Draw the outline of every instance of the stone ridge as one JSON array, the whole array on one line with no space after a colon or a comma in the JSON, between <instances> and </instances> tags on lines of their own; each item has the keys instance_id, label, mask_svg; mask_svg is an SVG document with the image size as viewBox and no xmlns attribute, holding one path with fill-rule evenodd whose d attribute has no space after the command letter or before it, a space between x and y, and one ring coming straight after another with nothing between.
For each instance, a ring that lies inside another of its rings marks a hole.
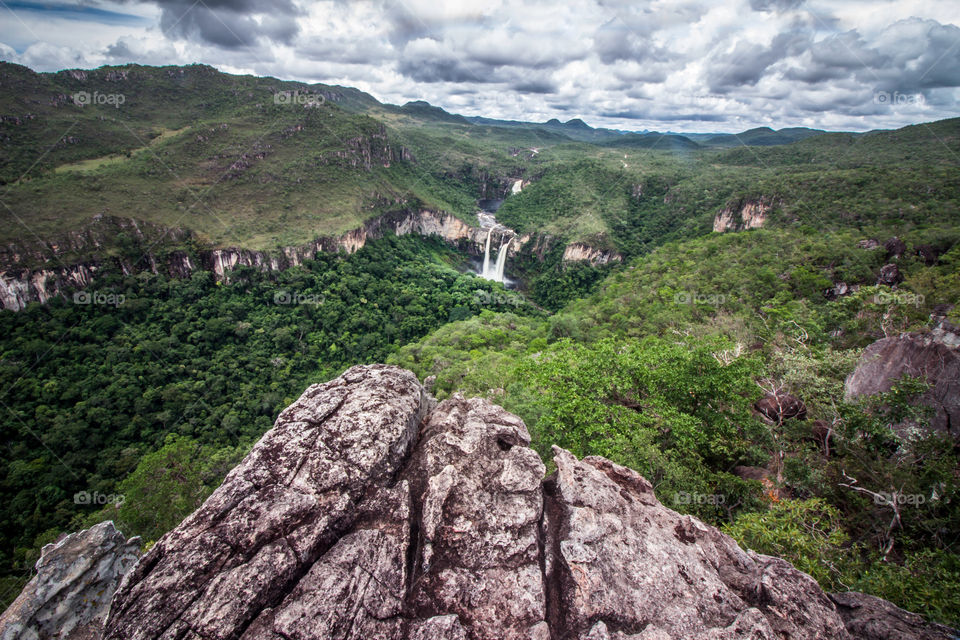
<instances>
[{"instance_id":1,"label":"stone ridge","mask_svg":"<svg viewBox=\"0 0 960 640\"><path fill-rule=\"evenodd\" d=\"M486 400L455 396L437 405L410 371L383 365L353 367L336 380L311 387L279 416L275 425L199 510L160 540L126 578L115 596L103 640L319 640L323 639L462 640L662 640L916 638L951 638L953 633L863 594L826 595L814 581L782 560L741 550L731 538L690 516L681 515L659 504L651 485L636 472L595 456L579 460L564 449L553 449L557 472L547 478L522 420Z\"/></svg>"}]
</instances>

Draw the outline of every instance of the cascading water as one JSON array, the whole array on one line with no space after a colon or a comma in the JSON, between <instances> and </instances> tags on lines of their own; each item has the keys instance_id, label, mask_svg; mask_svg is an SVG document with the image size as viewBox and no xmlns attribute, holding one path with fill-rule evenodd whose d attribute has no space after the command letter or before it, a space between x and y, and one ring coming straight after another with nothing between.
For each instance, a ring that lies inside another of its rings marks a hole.
<instances>
[{"instance_id":1,"label":"cascading water","mask_svg":"<svg viewBox=\"0 0 960 640\"><path fill-rule=\"evenodd\" d=\"M490 245L493 228L491 227L488 232L485 244L483 268L482 271L481 276L486 279L490 279Z\"/></svg>"},{"instance_id":2,"label":"cascading water","mask_svg":"<svg viewBox=\"0 0 960 640\"><path fill-rule=\"evenodd\" d=\"M505 244L501 245L498 255L496 265L496 270L493 278L491 279L501 283L505 282L504 271L509 248L513 238L509 238Z\"/></svg>"},{"instance_id":3,"label":"cascading water","mask_svg":"<svg viewBox=\"0 0 960 640\"><path fill-rule=\"evenodd\" d=\"M482 268L479 275L486 279L506 283L505 270L509 249L515 236L512 230L496 222L494 213L503 200L480 200L480 204L486 208L477 214L482 228L487 228L488 230L484 245L484 256ZM501 236L501 244L494 264L491 266L490 251L492 234L496 230ZM520 193L523 185L523 179L516 179L511 186L510 194ZM506 236L506 241L502 240Z\"/></svg>"}]
</instances>

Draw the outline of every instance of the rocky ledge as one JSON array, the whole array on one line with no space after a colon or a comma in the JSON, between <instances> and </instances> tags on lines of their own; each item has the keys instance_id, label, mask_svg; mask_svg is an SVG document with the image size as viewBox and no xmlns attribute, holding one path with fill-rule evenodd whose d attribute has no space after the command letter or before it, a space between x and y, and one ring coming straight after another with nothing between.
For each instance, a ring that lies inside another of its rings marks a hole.
<instances>
[{"instance_id":1,"label":"rocky ledge","mask_svg":"<svg viewBox=\"0 0 960 640\"><path fill-rule=\"evenodd\" d=\"M437 405L410 371L383 365L353 367L336 380L312 386L289 408L203 506L155 544L127 576L114 597L103 638L107 640L505 639L581 640L948 638L954 633L877 599L854 593L829 595L785 561L740 549L730 537L690 516L678 514L660 504L650 483L633 471L598 457L578 458L555 447L556 472L547 477L522 420L485 400L455 396Z\"/></svg>"}]
</instances>

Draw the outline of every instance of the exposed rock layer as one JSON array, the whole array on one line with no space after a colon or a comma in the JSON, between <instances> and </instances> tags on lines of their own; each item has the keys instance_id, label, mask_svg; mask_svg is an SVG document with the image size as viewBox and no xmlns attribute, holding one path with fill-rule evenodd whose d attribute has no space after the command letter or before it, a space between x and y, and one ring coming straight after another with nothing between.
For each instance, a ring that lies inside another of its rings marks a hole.
<instances>
[{"instance_id":1,"label":"exposed rock layer","mask_svg":"<svg viewBox=\"0 0 960 640\"><path fill-rule=\"evenodd\" d=\"M199 510L157 543L132 572L115 598L104 640L178 640L463 639L585 639L877 638L884 614L903 622L900 610L871 607L869 625L845 603L842 609L807 576L783 561L740 549L731 538L689 516L681 515L659 504L651 485L637 473L595 456L579 460L559 447L554 450L557 472L543 481L544 465L531 448L523 421L487 401L455 396L436 406L411 373L393 366L354 367L336 380L307 389ZM946 632L912 618L902 638L947 638ZM855 636L846 629L845 619L858 626Z\"/></svg>"},{"instance_id":2,"label":"exposed rock layer","mask_svg":"<svg viewBox=\"0 0 960 640\"><path fill-rule=\"evenodd\" d=\"M419 211L398 211L371 220L363 226L338 236L319 238L308 245L285 247L275 251L263 251L229 247L201 250L192 254L182 250L165 250L169 242L181 243L190 237L184 230L165 230L157 226L125 218L97 216L85 230L67 233L62 239L26 248L14 246L0 247L0 308L18 311L31 302L45 302L67 290L80 290L94 285L97 274L107 268L117 268L126 274L148 271L185 279L199 269L213 271L218 281L227 281L231 270L243 265L262 271L279 271L299 265L322 252L354 252L365 246L366 242L388 234L438 236L472 255L483 256L488 229L471 225L448 213L423 210ZM622 259L615 251L594 249L582 243L574 243L566 247L563 259L567 261L586 260L598 265ZM532 241L531 254L542 259L552 239L542 234L524 234L515 237L508 247L508 254L513 257ZM115 240L121 232L135 243L128 251L132 257L99 258L91 257ZM499 247L512 232L502 227L493 231L492 242Z\"/></svg>"},{"instance_id":3,"label":"exposed rock layer","mask_svg":"<svg viewBox=\"0 0 960 640\"><path fill-rule=\"evenodd\" d=\"M713 226L713 232L740 231L764 227L771 208L771 202L767 198L741 200L728 205L716 214Z\"/></svg>"}]
</instances>

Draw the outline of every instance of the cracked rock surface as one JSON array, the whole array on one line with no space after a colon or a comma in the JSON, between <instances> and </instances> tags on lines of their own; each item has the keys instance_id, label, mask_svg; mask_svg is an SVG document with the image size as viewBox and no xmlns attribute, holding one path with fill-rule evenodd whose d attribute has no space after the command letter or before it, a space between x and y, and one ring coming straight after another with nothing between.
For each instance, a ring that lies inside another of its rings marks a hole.
<instances>
[{"instance_id":1,"label":"cracked rock surface","mask_svg":"<svg viewBox=\"0 0 960 640\"><path fill-rule=\"evenodd\" d=\"M37 573L17 598L0 617L0 640L45 640L49 638L59 638L75 640L95 640L99 635L109 610L112 597L122 578L132 567L140 555L140 537L128 539L116 529L113 522L107 520L89 529L74 533L44 547L36 566Z\"/></svg>"},{"instance_id":2,"label":"cracked rock surface","mask_svg":"<svg viewBox=\"0 0 960 640\"><path fill-rule=\"evenodd\" d=\"M559 447L554 450L557 472L547 478L522 420L485 400L455 396L437 405L410 371L383 365L354 367L335 380L311 387L290 407L204 505L154 546L126 578L115 596L103 640L297 640L342 639L451 640L593 640L881 638L886 615L897 638L948 638L950 630L929 624L886 603L827 596L810 577L781 560L741 550L731 538L691 517L678 514L659 503L650 484L637 473L596 456L579 460Z\"/></svg>"}]
</instances>

